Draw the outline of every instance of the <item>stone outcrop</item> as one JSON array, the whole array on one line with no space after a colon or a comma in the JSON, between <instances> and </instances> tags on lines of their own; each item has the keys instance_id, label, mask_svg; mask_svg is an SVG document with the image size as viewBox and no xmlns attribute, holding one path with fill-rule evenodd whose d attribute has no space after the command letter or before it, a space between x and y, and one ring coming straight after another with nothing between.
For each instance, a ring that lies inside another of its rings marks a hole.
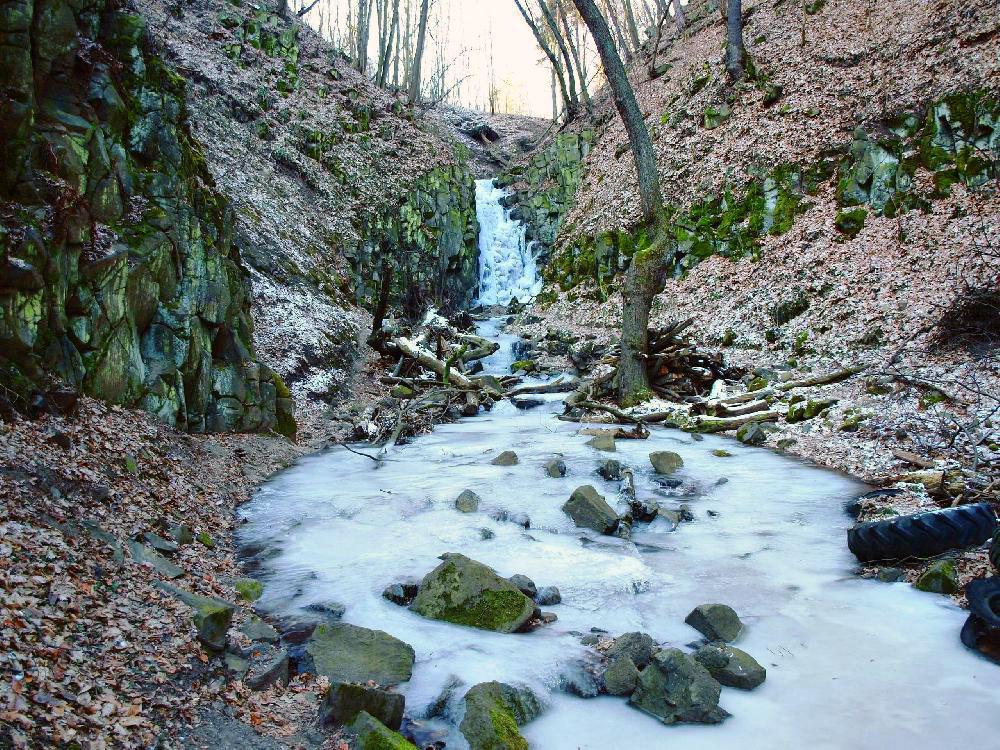
<instances>
[{"instance_id":1,"label":"stone outcrop","mask_svg":"<svg viewBox=\"0 0 1000 750\"><path fill-rule=\"evenodd\" d=\"M119 404L142 407L174 426L195 432L277 430L294 435L293 402L278 375L255 360L245 270L233 238L233 212L208 172L201 148L189 133L184 81L153 51L142 18L103 1L84 6L59 0L7 2L0 17L0 138L5 146L0 165L0 195L6 203L2 233L5 246L0 285L0 380L22 400L60 380L80 391Z\"/></svg>"}]
</instances>

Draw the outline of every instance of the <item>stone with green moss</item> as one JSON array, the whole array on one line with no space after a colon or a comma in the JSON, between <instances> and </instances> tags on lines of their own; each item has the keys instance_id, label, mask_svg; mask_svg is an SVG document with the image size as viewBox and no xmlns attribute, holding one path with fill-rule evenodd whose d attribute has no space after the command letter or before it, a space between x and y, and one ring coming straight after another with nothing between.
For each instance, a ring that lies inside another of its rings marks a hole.
<instances>
[{"instance_id":1,"label":"stone with green moss","mask_svg":"<svg viewBox=\"0 0 1000 750\"><path fill-rule=\"evenodd\" d=\"M932 563L919 577L914 584L916 588L922 591L949 595L958 593L960 589L957 571L954 560L947 558Z\"/></svg>"},{"instance_id":2,"label":"stone with green moss","mask_svg":"<svg viewBox=\"0 0 1000 750\"><path fill-rule=\"evenodd\" d=\"M327 677L333 681L366 683L370 680L384 686L399 684L410 679L415 656L411 646L383 631L365 628L341 622L318 625L306 643L305 651L312 658L316 674Z\"/></svg>"},{"instance_id":3,"label":"stone with green moss","mask_svg":"<svg viewBox=\"0 0 1000 750\"><path fill-rule=\"evenodd\" d=\"M584 485L574 490L570 497L562 507L563 512L570 516L576 526L592 529L602 534L613 534L621 521L618 515L592 485Z\"/></svg>"},{"instance_id":4,"label":"stone with green moss","mask_svg":"<svg viewBox=\"0 0 1000 750\"><path fill-rule=\"evenodd\" d=\"M678 453L671 451L657 451L649 454L650 462L657 474L670 475L674 473L684 465L684 461Z\"/></svg>"},{"instance_id":5,"label":"stone with green moss","mask_svg":"<svg viewBox=\"0 0 1000 750\"><path fill-rule=\"evenodd\" d=\"M200 531L196 536L196 540L201 544L209 549L214 549L215 545L214 541L210 535L205 531Z\"/></svg>"},{"instance_id":6,"label":"stone with green moss","mask_svg":"<svg viewBox=\"0 0 1000 750\"><path fill-rule=\"evenodd\" d=\"M417 595L410 607L416 613L428 618L503 633L512 633L524 629L532 617L535 607L534 603L509 581L501 577L492 568L459 554L447 554L441 564L423 578Z\"/></svg>"},{"instance_id":7,"label":"stone with green moss","mask_svg":"<svg viewBox=\"0 0 1000 750\"><path fill-rule=\"evenodd\" d=\"M239 598L245 601L252 602L257 600L262 596L264 588L263 583L251 578L238 578L235 583L235 589Z\"/></svg>"},{"instance_id":8,"label":"stone with green moss","mask_svg":"<svg viewBox=\"0 0 1000 750\"><path fill-rule=\"evenodd\" d=\"M193 621L197 631L199 641L207 648L213 651L220 651L225 648L227 635L236 608L234 604L212 597L208 597L193 593L165 583L157 583L159 587L176 597L194 610Z\"/></svg>"},{"instance_id":9,"label":"stone with green moss","mask_svg":"<svg viewBox=\"0 0 1000 750\"><path fill-rule=\"evenodd\" d=\"M355 747L359 750L417 750L416 746L411 743L400 734L390 729L366 712L361 711L350 726L356 737Z\"/></svg>"},{"instance_id":10,"label":"stone with green moss","mask_svg":"<svg viewBox=\"0 0 1000 750\"><path fill-rule=\"evenodd\" d=\"M494 681L474 685L463 698L465 713L459 728L472 750L528 750L529 744L519 732L519 728L541 714L541 705L534 693L527 689Z\"/></svg>"},{"instance_id":11,"label":"stone with green moss","mask_svg":"<svg viewBox=\"0 0 1000 750\"><path fill-rule=\"evenodd\" d=\"M867 216L867 211L863 208L847 210L839 211L836 216L835 225L838 230L845 235L852 238L858 235L863 227Z\"/></svg>"}]
</instances>

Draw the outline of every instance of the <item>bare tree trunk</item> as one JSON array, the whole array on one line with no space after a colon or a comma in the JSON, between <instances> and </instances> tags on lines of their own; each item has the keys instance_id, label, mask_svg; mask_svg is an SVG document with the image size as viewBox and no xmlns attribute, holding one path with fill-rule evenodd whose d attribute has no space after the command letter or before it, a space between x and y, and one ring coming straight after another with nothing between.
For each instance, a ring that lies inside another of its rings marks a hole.
<instances>
[{"instance_id":1,"label":"bare tree trunk","mask_svg":"<svg viewBox=\"0 0 1000 750\"><path fill-rule=\"evenodd\" d=\"M565 41L553 15L548 6L548 0L537 0L547 25L560 52L567 79L569 92L571 113L575 113L579 106L579 98L577 93L573 63L567 50Z\"/></svg>"},{"instance_id":2,"label":"bare tree trunk","mask_svg":"<svg viewBox=\"0 0 1000 750\"><path fill-rule=\"evenodd\" d=\"M542 34L534 19L520 0L515 0L515 5L531 30L540 48L549 60L552 69L557 78L565 108L567 112L567 119L572 119L574 110L567 87L564 72L558 58Z\"/></svg>"},{"instance_id":3,"label":"bare tree trunk","mask_svg":"<svg viewBox=\"0 0 1000 750\"><path fill-rule=\"evenodd\" d=\"M637 51L641 49L641 41L634 14L631 0L623 0L626 20L626 27L635 50Z\"/></svg>"},{"instance_id":4,"label":"bare tree trunk","mask_svg":"<svg viewBox=\"0 0 1000 750\"><path fill-rule=\"evenodd\" d=\"M372 6L372 0L359 0L357 35L356 45L357 63L357 67L358 71L364 74L367 68L370 21Z\"/></svg>"},{"instance_id":5,"label":"bare tree trunk","mask_svg":"<svg viewBox=\"0 0 1000 750\"><path fill-rule=\"evenodd\" d=\"M623 325L617 384L619 399L625 405L645 398L650 391L646 365L648 347L647 328L652 301L664 287L666 279L666 265L663 258L667 245L667 236L658 228L663 202L655 153L646 125L606 21L592 0L573 0L594 38L616 106L626 128L636 165L644 221L655 233L650 246L635 249L627 274L623 291Z\"/></svg>"},{"instance_id":6,"label":"bare tree trunk","mask_svg":"<svg viewBox=\"0 0 1000 750\"><path fill-rule=\"evenodd\" d=\"M580 90L588 112L591 110L591 99L587 85L586 75L582 65L578 48L569 25L566 13L560 5L558 10L565 34L566 44L570 51L577 71L577 75L580 82Z\"/></svg>"},{"instance_id":7,"label":"bare tree trunk","mask_svg":"<svg viewBox=\"0 0 1000 750\"><path fill-rule=\"evenodd\" d=\"M631 62L633 58L633 53L622 31L618 18L617 11L612 0L606 0L606 4L614 33L614 38L620 52L624 57L626 62Z\"/></svg>"},{"instance_id":8,"label":"bare tree trunk","mask_svg":"<svg viewBox=\"0 0 1000 750\"><path fill-rule=\"evenodd\" d=\"M391 18L389 22L388 34L379 64L377 79L377 84L382 87L386 86L388 75L389 65L395 39L398 35L399 7L400 0L393 0L393 10Z\"/></svg>"},{"instance_id":9,"label":"bare tree trunk","mask_svg":"<svg viewBox=\"0 0 1000 750\"><path fill-rule=\"evenodd\" d=\"M686 22L681 3L681 0L673 0L673 6L676 29L678 34L682 33L686 25Z\"/></svg>"},{"instance_id":10,"label":"bare tree trunk","mask_svg":"<svg viewBox=\"0 0 1000 750\"><path fill-rule=\"evenodd\" d=\"M550 66L551 76L551 86L552 108L552 121L555 122L558 118L559 113L558 110L557 87L557 83L555 69Z\"/></svg>"},{"instance_id":11,"label":"bare tree trunk","mask_svg":"<svg viewBox=\"0 0 1000 750\"><path fill-rule=\"evenodd\" d=\"M411 103L415 104L419 101L421 85L421 61L424 49L429 8L429 0L421 0L419 23L416 44L410 76L409 89L409 98Z\"/></svg>"},{"instance_id":12,"label":"bare tree trunk","mask_svg":"<svg viewBox=\"0 0 1000 750\"><path fill-rule=\"evenodd\" d=\"M743 35L742 0L728 0L727 7L727 31L726 64L728 74L733 81L739 81L743 76L745 64L745 51Z\"/></svg>"}]
</instances>

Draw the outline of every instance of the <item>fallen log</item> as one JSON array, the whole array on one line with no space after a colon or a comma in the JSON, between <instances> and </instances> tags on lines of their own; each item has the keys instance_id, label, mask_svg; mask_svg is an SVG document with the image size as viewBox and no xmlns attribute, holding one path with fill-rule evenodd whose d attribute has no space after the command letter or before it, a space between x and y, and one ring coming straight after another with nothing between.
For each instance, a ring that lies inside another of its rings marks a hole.
<instances>
[{"instance_id":1,"label":"fallen log","mask_svg":"<svg viewBox=\"0 0 1000 750\"><path fill-rule=\"evenodd\" d=\"M394 343L401 353L409 357L422 366L438 374L442 379L452 385L464 388L476 388L475 384L466 376L418 345L404 336L394 339Z\"/></svg>"},{"instance_id":2,"label":"fallen log","mask_svg":"<svg viewBox=\"0 0 1000 750\"><path fill-rule=\"evenodd\" d=\"M731 417L710 417L706 416L696 417L687 425L681 428L688 432L711 433L722 432L737 429L745 424L753 422L776 421L783 415L777 411L770 410L763 412L757 412L746 415Z\"/></svg>"},{"instance_id":3,"label":"fallen log","mask_svg":"<svg viewBox=\"0 0 1000 750\"><path fill-rule=\"evenodd\" d=\"M457 339L467 345L467 349L463 354L461 359L465 362L470 362L490 356L499 350L500 344L479 336L471 334L458 334Z\"/></svg>"},{"instance_id":4,"label":"fallen log","mask_svg":"<svg viewBox=\"0 0 1000 750\"><path fill-rule=\"evenodd\" d=\"M810 387L835 383L848 378L867 369L867 365L858 365L811 377L777 384L769 387L749 392L723 400L722 404L727 407L769 397L798 388Z\"/></svg>"},{"instance_id":5,"label":"fallen log","mask_svg":"<svg viewBox=\"0 0 1000 750\"><path fill-rule=\"evenodd\" d=\"M771 406L767 400L763 399L748 402L743 404L728 406L723 402L716 401L714 402L710 401L705 406L706 412L711 415L723 417L730 417L741 416L766 410Z\"/></svg>"},{"instance_id":6,"label":"fallen log","mask_svg":"<svg viewBox=\"0 0 1000 750\"><path fill-rule=\"evenodd\" d=\"M556 393L574 391L580 383L576 378L566 378L560 377L552 381L541 384L534 384L520 385L516 386L506 393L507 397L513 397L522 395Z\"/></svg>"}]
</instances>

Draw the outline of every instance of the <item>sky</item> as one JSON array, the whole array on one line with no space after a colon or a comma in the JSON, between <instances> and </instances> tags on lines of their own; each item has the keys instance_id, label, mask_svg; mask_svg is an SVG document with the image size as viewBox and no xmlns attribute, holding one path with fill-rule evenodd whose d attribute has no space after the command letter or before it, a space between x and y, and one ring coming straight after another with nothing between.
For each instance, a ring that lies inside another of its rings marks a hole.
<instances>
[{"instance_id":1,"label":"sky","mask_svg":"<svg viewBox=\"0 0 1000 750\"><path fill-rule=\"evenodd\" d=\"M536 44L531 31L525 23L512 0L433 0L432 15L437 13L441 23L435 29L429 27L428 47L423 64L428 73L436 55L442 52L445 60L452 63L453 79L462 78L461 88L456 92L459 103L481 109L487 109L491 50L495 77L504 100L501 109L543 117L551 117L552 111L550 67ZM326 9L316 7L305 18L316 28L319 23L319 13L324 12L329 17L335 11L345 17L347 0L320 0ZM377 36L377 22L373 11L371 34L374 53Z\"/></svg>"}]
</instances>

